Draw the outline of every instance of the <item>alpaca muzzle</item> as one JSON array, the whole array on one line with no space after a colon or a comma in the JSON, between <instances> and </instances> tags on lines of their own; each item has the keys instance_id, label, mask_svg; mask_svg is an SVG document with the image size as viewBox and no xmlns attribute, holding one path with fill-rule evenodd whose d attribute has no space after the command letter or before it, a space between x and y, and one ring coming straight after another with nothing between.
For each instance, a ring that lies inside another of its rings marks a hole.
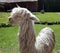
<instances>
[{"instance_id":1,"label":"alpaca muzzle","mask_svg":"<svg viewBox=\"0 0 60 53\"><path fill-rule=\"evenodd\" d=\"M9 21L12 25L13 19L9 17Z\"/></svg>"}]
</instances>

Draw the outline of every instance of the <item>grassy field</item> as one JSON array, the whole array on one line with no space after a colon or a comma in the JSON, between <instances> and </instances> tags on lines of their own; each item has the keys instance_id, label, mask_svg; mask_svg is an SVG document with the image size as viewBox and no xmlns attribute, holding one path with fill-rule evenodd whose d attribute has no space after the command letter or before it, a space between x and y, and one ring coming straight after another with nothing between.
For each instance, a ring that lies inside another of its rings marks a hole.
<instances>
[{"instance_id":1,"label":"grassy field","mask_svg":"<svg viewBox=\"0 0 60 53\"><path fill-rule=\"evenodd\" d=\"M0 23L7 23L8 21L8 17L10 14L9 13L1 12L0 13Z\"/></svg>"},{"instance_id":2,"label":"grassy field","mask_svg":"<svg viewBox=\"0 0 60 53\"><path fill-rule=\"evenodd\" d=\"M9 27L3 28L5 27L0 28L0 53L19 53L18 50L18 46L19 48L18 43L18 34L17 36L18 31L18 27L16 26L14 27ZM53 53L60 53L60 25L42 25L38 24L40 25L36 24L35 25L36 34L37 36L39 32L42 28L46 27L50 27L54 30L56 39L56 42L55 47ZM40 20L41 21L60 21L60 14L58 13L51 13L53 12L48 13L48 12L44 14L34 12L36 13L34 13ZM11 14L9 13L0 13L0 23L8 23L8 16Z\"/></svg>"}]
</instances>

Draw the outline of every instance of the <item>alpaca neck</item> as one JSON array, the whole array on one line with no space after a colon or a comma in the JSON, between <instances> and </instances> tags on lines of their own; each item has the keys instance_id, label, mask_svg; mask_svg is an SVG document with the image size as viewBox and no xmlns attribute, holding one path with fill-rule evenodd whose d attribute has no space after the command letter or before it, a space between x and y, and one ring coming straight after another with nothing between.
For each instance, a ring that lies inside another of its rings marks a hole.
<instances>
[{"instance_id":1,"label":"alpaca neck","mask_svg":"<svg viewBox=\"0 0 60 53\"><path fill-rule=\"evenodd\" d=\"M20 49L21 53L35 53L36 49L35 51L35 35L34 31L33 24L31 20L27 21L26 21L22 23L19 36L20 44Z\"/></svg>"}]
</instances>

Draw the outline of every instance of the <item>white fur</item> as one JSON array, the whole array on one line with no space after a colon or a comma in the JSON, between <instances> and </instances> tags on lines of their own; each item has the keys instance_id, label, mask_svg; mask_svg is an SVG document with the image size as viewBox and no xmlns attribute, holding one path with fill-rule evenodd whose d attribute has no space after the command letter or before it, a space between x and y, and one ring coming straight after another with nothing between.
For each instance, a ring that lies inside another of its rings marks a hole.
<instances>
[{"instance_id":1,"label":"white fur","mask_svg":"<svg viewBox=\"0 0 60 53\"><path fill-rule=\"evenodd\" d=\"M55 44L55 36L54 36L54 33L53 30L50 28L49 27L43 28L37 37L36 39L36 42L33 40L33 42L35 42L35 49L32 49L38 53L52 53L52 50L53 50ZM31 22L31 20L39 21L39 19L34 15L28 9L25 8L22 8L22 7L16 7L16 8L13 8L13 10L12 9L11 16L9 17L9 20L10 18L12 19L10 21L12 24L16 24L17 25L18 24L19 26L21 26L22 29L22 25L27 28L29 24L27 25L27 23ZM23 31L26 31L26 29L25 28L23 28ZM32 36L33 36L33 38L35 38L32 34L30 38L32 38ZM34 26L29 26L33 28ZM22 33L25 34L24 32L21 33L22 34ZM27 26L24 26L26 24ZM35 31L32 29L32 31ZM20 31L19 31L19 34L20 34ZM33 32L30 32L30 33L33 33ZM30 23L30 24L33 25ZM32 23L33 23L33 22ZM23 24L24 24L24 25ZM24 30L25 29L25 30ZM29 31L29 30L28 30ZM31 30L30 31L31 31ZM30 35L30 34L29 34ZM28 36L28 35L27 35ZM23 38L23 37L22 38ZM29 40L30 41L30 40ZM32 44L32 43L31 43ZM24 45L24 44L23 44ZM34 45L34 44L33 45ZM36 49L36 50L35 49ZM29 53L29 52L28 52Z\"/></svg>"},{"instance_id":2,"label":"white fur","mask_svg":"<svg viewBox=\"0 0 60 53\"><path fill-rule=\"evenodd\" d=\"M48 27L44 28L40 31L40 32L36 39L36 41L35 46L38 51L38 53L51 53L53 51L51 51L54 47L55 41L53 40L55 40L54 36L53 32L54 33L52 29ZM48 51L43 51L46 50ZM45 47L46 47L46 48L45 49Z\"/></svg>"},{"instance_id":3,"label":"white fur","mask_svg":"<svg viewBox=\"0 0 60 53\"><path fill-rule=\"evenodd\" d=\"M32 19L32 20L39 21L39 19L28 10L29 9L19 7L15 7L15 9L14 7L11 13L11 16L18 15L20 15L22 17L28 17Z\"/></svg>"}]
</instances>

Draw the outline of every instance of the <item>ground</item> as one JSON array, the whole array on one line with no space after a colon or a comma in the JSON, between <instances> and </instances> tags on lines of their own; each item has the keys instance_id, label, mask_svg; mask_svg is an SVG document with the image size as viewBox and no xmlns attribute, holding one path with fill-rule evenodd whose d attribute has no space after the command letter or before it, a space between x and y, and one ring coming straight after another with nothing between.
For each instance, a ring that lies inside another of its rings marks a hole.
<instances>
[{"instance_id":1,"label":"ground","mask_svg":"<svg viewBox=\"0 0 60 53\"><path fill-rule=\"evenodd\" d=\"M14 26L10 27L5 27L7 28L1 27L0 30L0 53L19 53L19 51L18 48L19 50L18 46L19 48L18 43L18 34L17 36L18 31L18 27L17 26ZM39 24L35 24L36 36L38 35L39 31L43 28L47 26L52 28L53 29L55 33L56 41L55 47L53 53L60 53L60 25L45 25ZM34 13L40 20L41 21L51 21L55 22L56 21L60 21L60 14L58 12L54 13L52 12L48 12L44 14L38 13L39 12L34 12ZM0 23L10 23L8 21L8 17L10 14L11 13L6 13L2 12L4 13L0 13Z\"/></svg>"}]
</instances>

